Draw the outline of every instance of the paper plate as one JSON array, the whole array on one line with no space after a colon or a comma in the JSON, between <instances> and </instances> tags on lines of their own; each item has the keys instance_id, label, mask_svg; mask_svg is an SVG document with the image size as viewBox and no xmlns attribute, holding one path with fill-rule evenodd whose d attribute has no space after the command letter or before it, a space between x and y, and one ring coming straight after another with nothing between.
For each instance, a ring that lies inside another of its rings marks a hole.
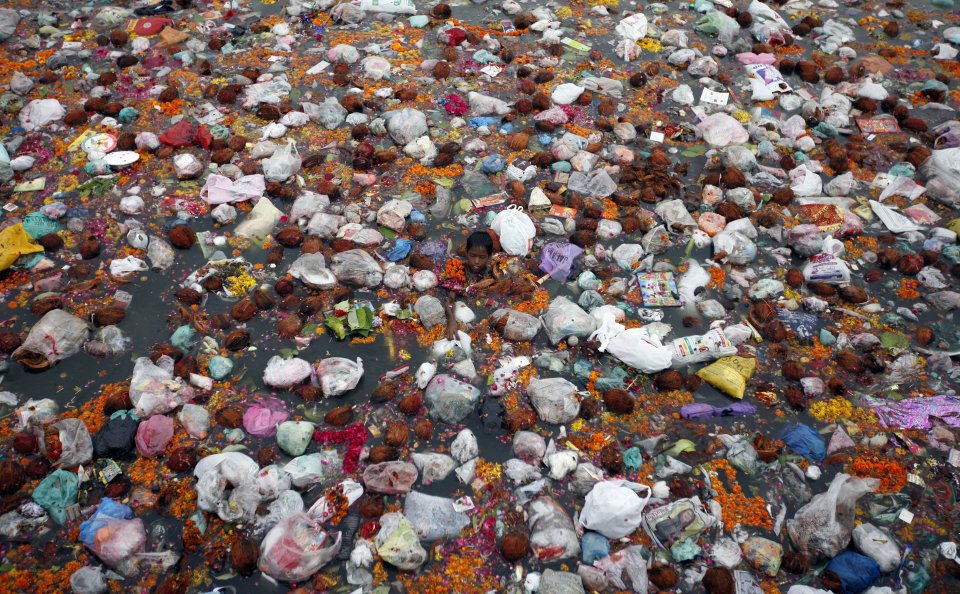
<instances>
[{"instance_id":1,"label":"paper plate","mask_svg":"<svg viewBox=\"0 0 960 594\"><path fill-rule=\"evenodd\" d=\"M113 150L117 144L117 138L111 134L101 133L92 136L83 141L80 148L87 153L95 152L102 153L107 153Z\"/></svg>"},{"instance_id":2,"label":"paper plate","mask_svg":"<svg viewBox=\"0 0 960 594\"><path fill-rule=\"evenodd\" d=\"M108 154L103 158L104 162L113 167L125 167L139 160L140 156L136 151L117 151Z\"/></svg>"}]
</instances>

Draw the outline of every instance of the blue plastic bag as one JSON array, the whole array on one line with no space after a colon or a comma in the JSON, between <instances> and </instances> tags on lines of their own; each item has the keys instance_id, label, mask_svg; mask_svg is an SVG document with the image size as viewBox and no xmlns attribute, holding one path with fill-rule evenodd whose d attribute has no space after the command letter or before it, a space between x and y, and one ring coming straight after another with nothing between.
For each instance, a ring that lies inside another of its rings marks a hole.
<instances>
[{"instance_id":1,"label":"blue plastic bag","mask_svg":"<svg viewBox=\"0 0 960 594\"><path fill-rule=\"evenodd\" d=\"M810 460L821 461L826 457L826 444L820 435L814 430L808 426L799 423L785 430L781 440L795 453L805 457Z\"/></svg>"},{"instance_id":2,"label":"blue plastic bag","mask_svg":"<svg viewBox=\"0 0 960 594\"><path fill-rule=\"evenodd\" d=\"M407 257L410 253L414 245L411 240L401 238L397 238L394 245L386 255L387 259L392 262L397 262Z\"/></svg>"},{"instance_id":3,"label":"blue plastic bag","mask_svg":"<svg viewBox=\"0 0 960 594\"><path fill-rule=\"evenodd\" d=\"M94 544L97 531L104 526L109 523L116 520L128 520L133 518L133 512L131 508L126 505L119 503L108 497L104 497L99 504L95 513L91 518L81 523L79 537L80 541L89 547L94 549Z\"/></svg>"},{"instance_id":4,"label":"blue plastic bag","mask_svg":"<svg viewBox=\"0 0 960 594\"><path fill-rule=\"evenodd\" d=\"M827 564L827 570L836 574L839 578L845 594L858 594L869 588L874 582L880 578L881 573L878 565L872 558L850 551L843 551Z\"/></svg>"}]
</instances>

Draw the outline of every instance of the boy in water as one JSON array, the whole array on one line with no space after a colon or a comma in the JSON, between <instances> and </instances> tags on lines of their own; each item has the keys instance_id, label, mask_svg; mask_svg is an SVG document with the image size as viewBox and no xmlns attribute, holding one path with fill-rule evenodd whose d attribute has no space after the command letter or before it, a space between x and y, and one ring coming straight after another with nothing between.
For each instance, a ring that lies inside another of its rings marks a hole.
<instances>
[{"instance_id":1,"label":"boy in water","mask_svg":"<svg viewBox=\"0 0 960 594\"><path fill-rule=\"evenodd\" d=\"M494 244L490 234L485 231L475 231L466 239L466 254L464 265L467 280L474 283L485 278L490 273L489 268L490 261L494 251ZM447 339L456 340L457 324L454 311L454 295L452 291L448 291L445 306L447 321Z\"/></svg>"}]
</instances>

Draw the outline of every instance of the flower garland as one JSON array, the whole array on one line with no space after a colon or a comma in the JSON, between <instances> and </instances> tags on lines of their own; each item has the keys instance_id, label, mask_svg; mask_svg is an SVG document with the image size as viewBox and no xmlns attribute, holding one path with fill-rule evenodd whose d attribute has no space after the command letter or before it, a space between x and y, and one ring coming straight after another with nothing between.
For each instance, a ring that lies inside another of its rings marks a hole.
<instances>
[{"instance_id":1,"label":"flower garland","mask_svg":"<svg viewBox=\"0 0 960 594\"><path fill-rule=\"evenodd\" d=\"M341 430L315 431L313 437L316 442L321 445L338 444L347 444L347 451L344 456L341 468L345 474L351 474L357 470L361 451L368 438L368 433L363 423L354 423Z\"/></svg>"}]
</instances>

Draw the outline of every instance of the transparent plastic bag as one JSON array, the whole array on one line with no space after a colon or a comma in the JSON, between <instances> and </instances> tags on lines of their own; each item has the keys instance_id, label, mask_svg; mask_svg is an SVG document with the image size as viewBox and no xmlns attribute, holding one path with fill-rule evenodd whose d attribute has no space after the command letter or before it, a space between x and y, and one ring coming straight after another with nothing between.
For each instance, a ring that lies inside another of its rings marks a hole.
<instances>
[{"instance_id":1,"label":"transparent plastic bag","mask_svg":"<svg viewBox=\"0 0 960 594\"><path fill-rule=\"evenodd\" d=\"M366 251L359 249L354 249L334 254L331 260L330 269L339 281L344 284L369 288L378 286L382 282L383 272L379 263Z\"/></svg>"},{"instance_id":2,"label":"transparent plastic bag","mask_svg":"<svg viewBox=\"0 0 960 594\"><path fill-rule=\"evenodd\" d=\"M563 296L558 296L550 304L542 316L542 320L548 337L552 344L556 345L562 340L573 335L579 338L588 338L596 329L597 323L595 319L575 303Z\"/></svg>"},{"instance_id":3,"label":"transparent plastic bag","mask_svg":"<svg viewBox=\"0 0 960 594\"><path fill-rule=\"evenodd\" d=\"M275 182L283 182L297 173L300 169L302 161L296 146L296 142L290 141L285 145L281 146L267 159L263 162L263 170L266 181Z\"/></svg>"},{"instance_id":4,"label":"transparent plastic bag","mask_svg":"<svg viewBox=\"0 0 960 594\"><path fill-rule=\"evenodd\" d=\"M875 490L879 484L879 479L860 479L840 472L834 478L826 492L818 494L808 503L797 512L793 519L786 521L787 530L791 540L801 552L809 554L813 557L826 558L833 558L849 544L852 535L857 500L864 495Z\"/></svg>"},{"instance_id":5,"label":"transparent plastic bag","mask_svg":"<svg viewBox=\"0 0 960 594\"><path fill-rule=\"evenodd\" d=\"M358 357L355 362L348 359L337 357L323 359L317 364L316 371L324 396L339 396L355 388L359 383L363 376L364 371L362 359Z\"/></svg>"},{"instance_id":6,"label":"transparent plastic bag","mask_svg":"<svg viewBox=\"0 0 960 594\"><path fill-rule=\"evenodd\" d=\"M339 553L341 542L341 533L337 532L334 536L329 535L320 524L304 513L296 513L280 521L267 534L261 543L259 567L264 573L280 581L295 582L305 581L333 559Z\"/></svg>"}]
</instances>

